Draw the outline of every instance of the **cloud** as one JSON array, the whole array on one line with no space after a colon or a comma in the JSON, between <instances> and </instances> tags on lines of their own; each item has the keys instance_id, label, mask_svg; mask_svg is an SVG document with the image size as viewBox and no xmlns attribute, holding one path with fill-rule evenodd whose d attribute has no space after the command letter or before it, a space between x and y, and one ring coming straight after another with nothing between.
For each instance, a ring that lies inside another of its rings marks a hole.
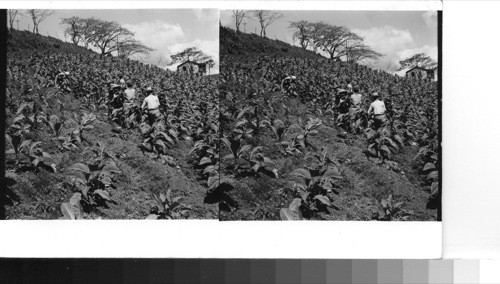
<instances>
[{"instance_id":1,"label":"cloud","mask_svg":"<svg viewBox=\"0 0 500 284\"><path fill-rule=\"evenodd\" d=\"M437 46L433 46L425 45L424 46L416 48L402 50L402 51L398 52L398 55L402 60L410 57L414 55L419 53L423 53L427 55L431 58L436 61L438 60L438 50Z\"/></svg>"},{"instance_id":2,"label":"cloud","mask_svg":"<svg viewBox=\"0 0 500 284\"><path fill-rule=\"evenodd\" d=\"M398 53L399 60L403 60L408 58L416 54L423 53L431 58L437 62L438 60L438 50L437 46L433 46L425 45L424 46L416 48L406 49L399 52ZM409 69L408 68L398 71L394 71L393 74L395 74L399 76L405 76L406 72ZM397 65L399 69L399 62Z\"/></svg>"},{"instance_id":3,"label":"cloud","mask_svg":"<svg viewBox=\"0 0 500 284\"><path fill-rule=\"evenodd\" d=\"M234 19L232 15L232 12L227 10L221 10L220 13L220 21L222 26L231 27L233 28L234 24Z\"/></svg>"},{"instance_id":4,"label":"cloud","mask_svg":"<svg viewBox=\"0 0 500 284\"><path fill-rule=\"evenodd\" d=\"M197 39L188 41L187 36L180 25L176 24L170 24L160 20L154 21L144 22L137 24L124 24L123 26L135 33L135 38L144 44L155 49L150 55L136 58L144 63L157 64L162 62L158 65L162 67L171 62L170 56L189 47L195 47L202 51L206 54L211 56L217 65L211 70L211 74L218 73L219 67L219 62L218 58L219 50L219 40L205 40ZM213 25L214 22L213 17L218 17L217 11L212 9L201 9L194 12L200 20L209 22ZM171 70L175 71L177 64L166 67Z\"/></svg>"},{"instance_id":5,"label":"cloud","mask_svg":"<svg viewBox=\"0 0 500 284\"><path fill-rule=\"evenodd\" d=\"M147 63L157 64L161 57L165 62L165 58L169 58L170 53L168 51L168 47L186 39L186 36L181 26L177 24L170 24L160 20L156 20L154 21L144 22L137 24L124 24L123 26L131 31L135 33L135 38L147 46L156 49L150 55L141 57L140 60Z\"/></svg>"},{"instance_id":6,"label":"cloud","mask_svg":"<svg viewBox=\"0 0 500 284\"><path fill-rule=\"evenodd\" d=\"M367 29L353 29L353 31L364 38L366 44L376 51L384 55L376 62L371 62L370 66L377 69L387 70L387 71L391 72L395 70L399 67L399 61L401 60L398 53L404 50L410 49L414 43L414 39L409 31L395 28L391 26L374 27Z\"/></svg>"},{"instance_id":7,"label":"cloud","mask_svg":"<svg viewBox=\"0 0 500 284\"><path fill-rule=\"evenodd\" d=\"M424 21L429 28L435 28L437 25L437 12L435 11L427 11L422 14Z\"/></svg>"},{"instance_id":8,"label":"cloud","mask_svg":"<svg viewBox=\"0 0 500 284\"><path fill-rule=\"evenodd\" d=\"M213 25L213 24L218 22L219 17L219 13L217 9L195 9L193 11L198 22L205 23L209 23Z\"/></svg>"}]
</instances>

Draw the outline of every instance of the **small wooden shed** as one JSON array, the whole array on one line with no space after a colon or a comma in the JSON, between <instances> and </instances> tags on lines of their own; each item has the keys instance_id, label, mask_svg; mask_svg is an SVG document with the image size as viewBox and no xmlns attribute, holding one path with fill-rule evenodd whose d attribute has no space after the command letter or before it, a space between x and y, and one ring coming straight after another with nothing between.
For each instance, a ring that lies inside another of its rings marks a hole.
<instances>
[{"instance_id":1,"label":"small wooden shed","mask_svg":"<svg viewBox=\"0 0 500 284\"><path fill-rule=\"evenodd\" d=\"M418 66L416 66L406 71L406 77L429 81L437 81L437 72L436 68L431 68L429 69Z\"/></svg>"},{"instance_id":2,"label":"small wooden shed","mask_svg":"<svg viewBox=\"0 0 500 284\"><path fill-rule=\"evenodd\" d=\"M192 74L202 76L206 75L207 71L207 67L205 63L199 63L192 61L188 60L184 62L177 66L177 71L181 73Z\"/></svg>"}]
</instances>

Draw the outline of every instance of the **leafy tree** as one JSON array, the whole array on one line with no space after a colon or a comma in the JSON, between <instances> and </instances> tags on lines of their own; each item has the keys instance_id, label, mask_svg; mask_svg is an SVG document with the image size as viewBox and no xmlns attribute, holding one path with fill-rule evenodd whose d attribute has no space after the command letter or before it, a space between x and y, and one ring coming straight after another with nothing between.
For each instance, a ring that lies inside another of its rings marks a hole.
<instances>
[{"instance_id":1,"label":"leafy tree","mask_svg":"<svg viewBox=\"0 0 500 284\"><path fill-rule=\"evenodd\" d=\"M262 37L266 37L266 31L267 27L273 23L275 21L283 17L283 15L281 12L268 10L254 10L250 12L257 21L258 21L261 27L260 36Z\"/></svg>"},{"instance_id":2,"label":"leafy tree","mask_svg":"<svg viewBox=\"0 0 500 284\"><path fill-rule=\"evenodd\" d=\"M248 17L248 11L242 10L233 10L232 12L235 19L235 24L236 30L239 34L241 24L244 20L244 19Z\"/></svg>"},{"instance_id":3,"label":"leafy tree","mask_svg":"<svg viewBox=\"0 0 500 284\"><path fill-rule=\"evenodd\" d=\"M412 68L416 66L420 66L426 68L432 68L436 66L438 64L433 59L423 53L419 53L414 55L403 60L399 61L400 66L398 70L404 70L402 69Z\"/></svg>"},{"instance_id":4,"label":"leafy tree","mask_svg":"<svg viewBox=\"0 0 500 284\"><path fill-rule=\"evenodd\" d=\"M34 9L29 9L28 8L27 13L31 18L33 22L33 33L35 33L39 34L39 24L46 19L46 18L55 13L55 11L54 10Z\"/></svg>"},{"instance_id":5,"label":"leafy tree","mask_svg":"<svg viewBox=\"0 0 500 284\"><path fill-rule=\"evenodd\" d=\"M172 63L171 61L172 64L180 62L189 61L194 61L199 63L202 62L206 62L211 59L211 57L207 55L200 50L195 47L189 47L178 53L171 55Z\"/></svg>"}]
</instances>

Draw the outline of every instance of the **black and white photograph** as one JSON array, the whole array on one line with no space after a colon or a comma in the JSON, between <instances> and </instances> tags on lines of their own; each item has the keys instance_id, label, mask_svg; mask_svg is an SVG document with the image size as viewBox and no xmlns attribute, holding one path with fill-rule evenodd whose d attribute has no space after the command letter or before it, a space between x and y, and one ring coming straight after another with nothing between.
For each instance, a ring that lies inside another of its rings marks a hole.
<instances>
[{"instance_id":1,"label":"black and white photograph","mask_svg":"<svg viewBox=\"0 0 500 284\"><path fill-rule=\"evenodd\" d=\"M161 269L163 275L180 281L179 275L207 280L206 275L242 275L233 260L246 261L251 281L264 278L257 269L274 267L288 277L291 268L278 265L280 260L295 262L294 274L307 283L305 271L313 272L315 280L334 263L346 261L365 271L357 260L403 260L403 277L407 262L419 265L423 272L438 272L420 261L444 259L492 259L499 256L499 207L500 195L497 162L500 158L499 98L495 68L500 65L496 33L499 5L490 1L319 1L315 0L183 1L5 1L0 3L0 133L0 173L0 255L1 259L41 258L41 278L25 269L2 269L8 274L14 273L34 279L64 275L80 279L73 259L132 258L134 265L150 258L154 262L142 272L120 261L123 274L114 267L110 278L137 279L136 274ZM46 259L72 258L72 264L50 272ZM170 260L195 260L188 270ZM202 263L215 258L221 273ZM164 258L173 269L167 270L155 260ZM354 269L347 274L353 282L368 282L354 277ZM316 236L322 236L327 242L310 241ZM255 264L253 260L264 260L265 265ZM466 271L455 265L453 271Z\"/></svg>"},{"instance_id":2,"label":"black and white photograph","mask_svg":"<svg viewBox=\"0 0 500 284\"><path fill-rule=\"evenodd\" d=\"M221 156L219 196L221 220L324 220L349 221L441 221L440 101L441 97L439 66L439 19L441 11L335 11L221 10L220 15L220 96Z\"/></svg>"},{"instance_id":3,"label":"black and white photograph","mask_svg":"<svg viewBox=\"0 0 500 284\"><path fill-rule=\"evenodd\" d=\"M219 109L217 88L219 68L219 9L182 9L72 10L8 9L7 76L5 131L5 215L2 219L29 219L33 220L60 219L218 219L218 204L207 197L207 192L218 180L218 163Z\"/></svg>"}]
</instances>

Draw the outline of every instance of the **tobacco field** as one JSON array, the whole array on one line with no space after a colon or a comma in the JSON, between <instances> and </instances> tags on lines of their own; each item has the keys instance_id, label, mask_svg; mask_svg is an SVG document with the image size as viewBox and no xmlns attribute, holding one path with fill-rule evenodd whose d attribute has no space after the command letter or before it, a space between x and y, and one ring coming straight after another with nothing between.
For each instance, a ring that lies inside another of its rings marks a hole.
<instances>
[{"instance_id":1,"label":"tobacco field","mask_svg":"<svg viewBox=\"0 0 500 284\"><path fill-rule=\"evenodd\" d=\"M277 40L271 40L248 34L239 34L223 26L220 31L221 43L220 108L221 142L221 183L226 185L219 187L221 220L342 220L419 221L440 219L440 193L439 178L441 165L439 155L439 95L437 82L425 82L396 76L353 63L333 61L321 57L311 51L302 51ZM375 131L367 114L370 101L367 94L375 91L381 93L388 110L389 122L385 128ZM347 104L335 92L335 86L345 88L347 84L358 85L363 95L362 107L350 117ZM281 88L281 79L291 75L297 78L294 88L285 93Z\"/></svg>"},{"instance_id":2,"label":"tobacco field","mask_svg":"<svg viewBox=\"0 0 500 284\"><path fill-rule=\"evenodd\" d=\"M218 217L218 205L207 198L207 192L218 183L218 154L219 108L216 76L193 77L188 75L181 75L132 60L113 57L101 57L92 51L48 37L13 30L9 35L8 48L5 136L6 219L213 219ZM131 109L110 108L107 94L110 83L118 83L123 76L133 82L139 98ZM159 95L165 119L151 126L143 122L143 113L139 108L149 85ZM61 72L69 75L57 77Z\"/></svg>"}]
</instances>

